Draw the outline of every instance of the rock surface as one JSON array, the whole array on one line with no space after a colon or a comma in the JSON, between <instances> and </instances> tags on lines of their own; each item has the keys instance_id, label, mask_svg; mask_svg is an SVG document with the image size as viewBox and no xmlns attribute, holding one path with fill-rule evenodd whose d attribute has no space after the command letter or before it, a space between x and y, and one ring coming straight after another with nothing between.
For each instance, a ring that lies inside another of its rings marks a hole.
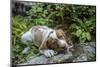
<instances>
[{"instance_id":1,"label":"rock surface","mask_svg":"<svg viewBox=\"0 0 100 67\"><path fill-rule=\"evenodd\" d=\"M74 62L87 61L95 61L96 59L96 51L95 42L92 42L88 43L80 44L74 47L74 51L73 52L65 53L66 54L62 53L50 58L48 58L43 55L37 56L37 57L30 60L24 63L18 65L23 65L32 64L36 64L34 65L39 64L45 64L58 63L63 63L67 62L65 63L70 62Z\"/></svg>"}]
</instances>

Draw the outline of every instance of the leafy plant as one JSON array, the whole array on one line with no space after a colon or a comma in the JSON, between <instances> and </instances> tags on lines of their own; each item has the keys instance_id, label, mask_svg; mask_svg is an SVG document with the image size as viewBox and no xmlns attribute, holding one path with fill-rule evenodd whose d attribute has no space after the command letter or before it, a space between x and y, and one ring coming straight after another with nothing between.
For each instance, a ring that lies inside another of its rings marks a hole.
<instances>
[{"instance_id":1,"label":"leafy plant","mask_svg":"<svg viewBox=\"0 0 100 67\"><path fill-rule=\"evenodd\" d=\"M12 57L14 61L13 61L15 65L16 62L16 64L24 62L28 57L29 60L30 57L34 57L38 52L37 48L33 46L35 45L34 44L30 44L30 47L34 50L29 49L31 50L30 51L28 55L24 55L22 52L26 46L26 45L23 44L20 39L21 39L22 34L26 32L28 29L29 31L29 29L33 24L33 23L29 21L31 20L26 19L26 18L19 15L12 18L12 54L13 52L12 56L14 57ZM33 48L34 48L35 49L33 49Z\"/></svg>"},{"instance_id":2,"label":"leafy plant","mask_svg":"<svg viewBox=\"0 0 100 67\"><path fill-rule=\"evenodd\" d=\"M96 24L95 25L96 22L95 17L92 17L88 19L84 18L83 21L77 18L74 19L74 22L71 26L72 31L73 30L72 34L77 37L79 38L80 43L87 41L90 41L92 37L92 34L91 34L95 28ZM95 31L94 30L94 32L95 32Z\"/></svg>"}]
</instances>

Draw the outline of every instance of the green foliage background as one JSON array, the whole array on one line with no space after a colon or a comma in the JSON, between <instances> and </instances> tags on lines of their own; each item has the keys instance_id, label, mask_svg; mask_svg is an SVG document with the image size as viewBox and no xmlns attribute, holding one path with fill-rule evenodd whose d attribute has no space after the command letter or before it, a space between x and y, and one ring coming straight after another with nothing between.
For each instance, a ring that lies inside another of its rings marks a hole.
<instances>
[{"instance_id":1,"label":"green foliage background","mask_svg":"<svg viewBox=\"0 0 100 67\"><path fill-rule=\"evenodd\" d=\"M21 35L34 25L44 25L48 26L52 28L56 28L57 26L62 25L61 29L62 28L63 28L65 32L70 31L70 33L74 42L81 43L93 41L95 41L96 33L96 7L94 6L90 6L84 5L86 6L80 5L74 5L58 4L42 3L33 3L33 5L30 10L26 12L28 16L23 17L25 16L17 15L12 17L12 53L13 57L12 57L14 65L15 64L16 64L24 62L27 60L32 58L38 55L38 50L36 46L33 45L35 44L30 44L30 48L31 48L28 53L29 54L22 54L23 49L27 46L23 44L20 39L21 39Z\"/></svg>"}]
</instances>

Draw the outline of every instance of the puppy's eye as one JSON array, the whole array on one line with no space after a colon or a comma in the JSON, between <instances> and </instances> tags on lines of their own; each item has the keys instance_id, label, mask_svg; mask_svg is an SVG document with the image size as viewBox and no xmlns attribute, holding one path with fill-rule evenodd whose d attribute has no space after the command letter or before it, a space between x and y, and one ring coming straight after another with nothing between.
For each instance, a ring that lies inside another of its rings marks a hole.
<instances>
[{"instance_id":1,"label":"puppy's eye","mask_svg":"<svg viewBox=\"0 0 100 67\"><path fill-rule=\"evenodd\" d=\"M58 38L62 38L62 36L58 36Z\"/></svg>"},{"instance_id":2,"label":"puppy's eye","mask_svg":"<svg viewBox=\"0 0 100 67\"><path fill-rule=\"evenodd\" d=\"M64 39L64 36L58 36L59 39Z\"/></svg>"},{"instance_id":3,"label":"puppy's eye","mask_svg":"<svg viewBox=\"0 0 100 67\"><path fill-rule=\"evenodd\" d=\"M55 39L56 42L58 39Z\"/></svg>"}]
</instances>

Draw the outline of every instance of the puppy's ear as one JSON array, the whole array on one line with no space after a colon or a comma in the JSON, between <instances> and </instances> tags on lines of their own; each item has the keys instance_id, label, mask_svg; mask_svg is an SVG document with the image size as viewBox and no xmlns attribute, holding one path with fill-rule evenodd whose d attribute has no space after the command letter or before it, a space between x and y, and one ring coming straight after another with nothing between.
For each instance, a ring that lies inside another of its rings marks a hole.
<instances>
[{"instance_id":1,"label":"puppy's ear","mask_svg":"<svg viewBox=\"0 0 100 67\"><path fill-rule=\"evenodd\" d=\"M56 39L49 38L47 42L47 44L48 48L52 49L56 50L55 49L59 48L58 44Z\"/></svg>"},{"instance_id":2,"label":"puppy's ear","mask_svg":"<svg viewBox=\"0 0 100 67\"><path fill-rule=\"evenodd\" d=\"M57 31L56 29L56 33L58 37L59 38L65 37L64 38L66 37L65 33L62 29L58 29Z\"/></svg>"}]
</instances>

